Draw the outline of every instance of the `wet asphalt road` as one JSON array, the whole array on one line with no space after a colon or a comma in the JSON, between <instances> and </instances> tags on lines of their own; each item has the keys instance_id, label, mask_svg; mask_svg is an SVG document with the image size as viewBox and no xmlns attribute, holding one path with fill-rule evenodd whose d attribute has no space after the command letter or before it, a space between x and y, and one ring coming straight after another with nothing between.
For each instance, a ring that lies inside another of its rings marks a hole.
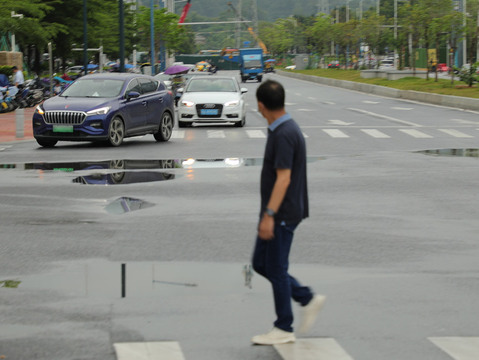
<instances>
[{"instance_id":1,"label":"wet asphalt road","mask_svg":"<svg viewBox=\"0 0 479 360\"><path fill-rule=\"evenodd\" d=\"M151 136L130 140L116 149L84 143L61 143L53 149L40 149L33 141L0 144L0 280L20 281L18 288L0 288L0 355L10 359L115 359L113 343L141 341L178 341L186 359L281 359L273 348L250 346L250 336L269 330L273 319L271 289L258 275L252 277L251 288L245 285L243 266L249 263L259 206L259 174L266 126L255 110L254 93L257 83L246 83L249 110L245 129L220 126L197 127L175 132L175 137L167 144L157 144ZM271 75L287 86L287 109L301 125L308 144L311 215L297 230L291 258L292 273L319 292L328 295L327 304L308 337L332 337L356 360L446 360L450 357L431 343L427 338L445 336L479 336L477 321L478 306L477 187L479 174L477 157L427 155L417 151L433 149L477 149L479 121L476 113L370 96ZM121 264L126 264L125 295L122 299ZM184 161L188 158L197 159L190 167Z\"/></svg>"}]
</instances>

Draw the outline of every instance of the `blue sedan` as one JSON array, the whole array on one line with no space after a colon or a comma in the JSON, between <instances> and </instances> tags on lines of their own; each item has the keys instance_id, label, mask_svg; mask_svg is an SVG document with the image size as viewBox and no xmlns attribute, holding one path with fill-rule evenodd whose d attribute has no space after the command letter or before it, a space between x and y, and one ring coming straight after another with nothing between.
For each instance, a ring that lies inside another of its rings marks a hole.
<instances>
[{"instance_id":1,"label":"blue sedan","mask_svg":"<svg viewBox=\"0 0 479 360\"><path fill-rule=\"evenodd\" d=\"M148 134L152 134L157 141L168 141L171 137L174 125L174 102L173 95L162 82L146 75L126 73L104 73L84 76L78 79L57 96L47 100L37 107L33 117L33 134L39 145L46 147L54 147L58 141L99 141L106 142L113 146L118 146L122 144L124 138Z\"/></svg>"}]
</instances>

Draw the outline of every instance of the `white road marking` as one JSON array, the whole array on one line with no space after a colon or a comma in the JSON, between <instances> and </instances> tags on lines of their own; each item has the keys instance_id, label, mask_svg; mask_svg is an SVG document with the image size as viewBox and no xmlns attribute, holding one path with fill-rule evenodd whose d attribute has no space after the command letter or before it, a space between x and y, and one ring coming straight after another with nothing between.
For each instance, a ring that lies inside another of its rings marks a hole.
<instances>
[{"instance_id":1,"label":"white road marking","mask_svg":"<svg viewBox=\"0 0 479 360\"><path fill-rule=\"evenodd\" d=\"M418 127L422 127L422 125L421 125L407 121L398 119L396 118L381 114L371 112L366 110L354 108L348 108L348 110L349 110L361 113L367 115L387 120L404 124L410 126Z\"/></svg>"},{"instance_id":2,"label":"white road marking","mask_svg":"<svg viewBox=\"0 0 479 360\"><path fill-rule=\"evenodd\" d=\"M391 107L391 109L396 110L413 110L414 108L398 107Z\"/></svg>"},{"instance_id":3,"label":"white road marking","mask_svg":"<svg viewBox=\"0 0 479 360\"><path fill-rule=\"evenodd\" d=\"M328 120L329 123L333 125L339 125L346 126L354 124L354 122L350 122L350 123L342 121L343 120Z\"/></svg>"},{"instance_id":4,"label":"white road marking","mask_svg":"<svg viewBox=\"0 0 479 360\"><path fill-rule=\"evenodd\" d=\"M430 337L429 340L448 354L455 360L477 360L479 355L479 337Z\"/></svg>"},{"instance_id":5,"label":"white road marking","mask_svg":"<svg viewBox=\"0 0 479 360\"><path fill-rule=\"evenodd\" d=\"M185 134L185 131L183 130L173 130L172 133L171 138L175 139L179 139L184 138Z\"/></svg>"},{"instance_id":6,"label":"white road marking","mask_svg":"<svg viewBox=\"0 0 479 360\"><path fill-rule=\"evenodd\" d=\"M431 138L433 137L429 135L414 129L399 129L399 131L403 132L415 138Z\"/></svg>"},{"instance_id":7,"label":"white road marking","mask_svg":"<svg viewBox=\"0 0 479 360\"><path fill-rule=\"evenodd\" d=\"M390 138L390 136L376 129L361 129L361 131L375 138Z\"/></svg>"},{"instance_id":8,"label":"white road marking","mask_svg":"<svg viewBox=\"0 0 479 360\"><path fill-rule=\"evenodd\" d=\"M282 358L284 360L354 360L333 338L311 338L309 339L300 339L295 342L296 343L276 345L274 347Z\"/></svg>"},{"instance_id":9,"label":"white road marking","mask_svg":"<svg viewBox=\"0 0 479 360\"><path fill-rule=\"evenodd\" d=\"M266 137L265 133L261 130L246 130L248 137L253 138L266 138Z\"/></svg>"},{"instance_id":10,"label":"white road marking","mask_svg":"<svg viewBox=\"0 0 479 360\"><path fill-rule=\"evenodd\" d=\"M338 129L324 129L322 130L330 136L334 138L349 138L349 136L340 130Z\"/></svg>"},{"instance_id":11,"label":"white road marking","mask_svg":"<svg viewBox=\"0 0 479 360\"><path fill-rule=\"evenodd\" d=\"M466 134L454 129L437 129L440 131L454 137L461 138L472 138L473 136Z\"/></svg>"},{"instance_id":12,"label":"white road marking","mask_svg":"<svg viewBox=\"0 0 479 360\"><path fill-rule=\"evenodd\" d=\"M224 131L222 130L207 130L207 134L208 138L225 138L226 136Z\"/></svg>"},{"instance_id":13,"label":"white road marking","mask_svg":"<svg viewBox=\"0 0 479 360\"><path fill-rule=\"evenodd\" d=\"M479 122L477 121L466 120L460 119L451 119L451 121L457 122L463 124L470 124L475 125L479 124Z\"/></svg>"},{"instance_id":14,"label":"white road marking","mask_svg":"<svg viewBox=\"0 0 479 360\"><path fill-rule=\"evenodd\" d=\"M117 360L185 360L178 342L136 342L134 343L115 343L114 346L117 356Z\"/></svg>"},{"instance_id":15,"label":"white road marking","mask_svg":"<svg viewBox=\"0 0 479 360\"><path fill-rule=\"evenodd\" d=\"M312 109L299 109L296 111L309 112L316 112L316 110Z\"/></svg>"},{"instance_id":16,"label":"white road marking","mask_svg":"<svg viewBox=\"0 0 479 360\"><path fill-rule=\"evenodd\" d=\"M381 102L366 100L365 100L361 102L364 102L362 103L369 104L378 104Z\"/></svg>"},{"instance_id":17,"label":"white road marking","mask_svg":"<svg viewBox=\"0 0 479 360\"><path fill-rule=\"evenodd\" d=\"M305 133L303 131L303 134L304 138L308 138L309 136Z\"/></svg>"},{"instance_id":18,"label":"white road marking","mask_svg":"<svg viewBox=\"0 0 479 360\"><path fill-rule=\"evenodd\" d=\"M313 97L308 97L309 100L313 100L313 101L317 99Z\"/></svg>"},{"instance_id":19,"label":"white road marking","mask_svg":"<svg viewBox=\"0 0 479 360\"><path fill-rule=\"evenodd\" d=\"M337 103L329 101L324 101L321 103L329 105L334 105Z\"/></svg>"}]
</instances>

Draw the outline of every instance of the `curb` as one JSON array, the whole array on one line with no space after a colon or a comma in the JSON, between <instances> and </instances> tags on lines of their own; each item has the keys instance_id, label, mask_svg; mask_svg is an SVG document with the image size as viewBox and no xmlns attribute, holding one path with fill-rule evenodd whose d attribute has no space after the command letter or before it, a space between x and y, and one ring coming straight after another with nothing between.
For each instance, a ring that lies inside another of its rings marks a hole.
<instances>
[{"instance_id":1,"label":"curb","mask_svg":"<svg viewBox=\"0 0 479 360\"><path fill-rule=\"evenodd\" d=\"M409 90L402 90L381 86L355 82L351 81L333 79L284 71L280 70L275 70L279 75L317 83L362 92L388 97L426 103L442 106L470 110L479 110L479 99L455 96L421 92Z\"/></svg>"}]
</instances>

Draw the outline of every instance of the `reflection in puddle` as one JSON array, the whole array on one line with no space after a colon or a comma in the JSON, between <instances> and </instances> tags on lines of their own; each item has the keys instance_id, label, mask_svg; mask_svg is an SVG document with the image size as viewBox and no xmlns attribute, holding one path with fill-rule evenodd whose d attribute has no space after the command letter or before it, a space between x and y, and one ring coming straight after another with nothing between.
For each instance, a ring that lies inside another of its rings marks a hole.
<instances>
[{"instance_id":1,"label":"reflection in puddle","mask_svg":"<svg viewBox=\"0 0 479 360\"><path fill-rule=\"evenodd\" d=\"M211 169L225 169L255 166L262 166L263 158L223 158L201 159L189 158L185 159L153 160L116 160L94 161L66 162L47 162L16 164L0 164L0 170L36 170L42 175L47 172L52 173L71 173L77 175L72 181L73 183L95 185L133 184L135 183L154 182L175 179L178 175L177 170L185 169L187 179L194 179L193 175L195 170ZM309 163L325 159L320 157L308 157L307 161ZM148 171L153 169L170 169L171 172Z\"/></svg>"},{"instance_id":2,"label":"reflection in puddle","mask_svg":"<svg viewBox=\"0 0 479 360\"><path fill-rule=\"evenodd\" d=\"M93 185L105 185L128 184L137 183L152 182L168 180L174 179L175 175L170 173L162 172L150 172L146 171L132 172L121 171L123 172L107 173L109 174L99 173L95 173L85 176L80 176L72 180L73 183Z\"/></svg>"},{"instance_id":3,"label":"reflection in puddle","mask_svg":"<svg viewBox=\"0 0 479 360\"><path fill-rule=\"evenodd\" d=\"M106 206L105 205L105 209L108 213L113 214L120 214L152 207L154 206L154 204L138 199L126 197L122 197L113 201Z\"/></svg>"},{"instance_id":4,"label":"reflection in puddle","mask_svg":"<svg viewBox=\"0 0 479 360\"><path fill-rule=\"evenodd\" d=\"M247 278L250 281L246 285L243 269L247 269L251 265L216 263L177 262L130 262L122 263L96 259L87 261L75 261L63 264L54 272L26 276L22 278L19 287L30 290L44 290L55 291L78 297L104 297L112 299L124 297L143 297L188 296L194 295L211 296L212 290L217 295L230 295L235 293L247 291L251 288L251 277ZM255 285L260 288L269 289L265 281Z\"/></svg>"},{"instance_id":5,"label":"reflection in puddle","mask_svg":"<svg viewBox=\"0 0 479 360\"><path fill-rule=\"evenodd\" d=\"M473 157L478 158L479 156L479 149L437 149L435 150L430 150L418 151L418 153L427 154L425 155L444 156L448 156L469 157Z\"/></svg>"}]
</instances>

